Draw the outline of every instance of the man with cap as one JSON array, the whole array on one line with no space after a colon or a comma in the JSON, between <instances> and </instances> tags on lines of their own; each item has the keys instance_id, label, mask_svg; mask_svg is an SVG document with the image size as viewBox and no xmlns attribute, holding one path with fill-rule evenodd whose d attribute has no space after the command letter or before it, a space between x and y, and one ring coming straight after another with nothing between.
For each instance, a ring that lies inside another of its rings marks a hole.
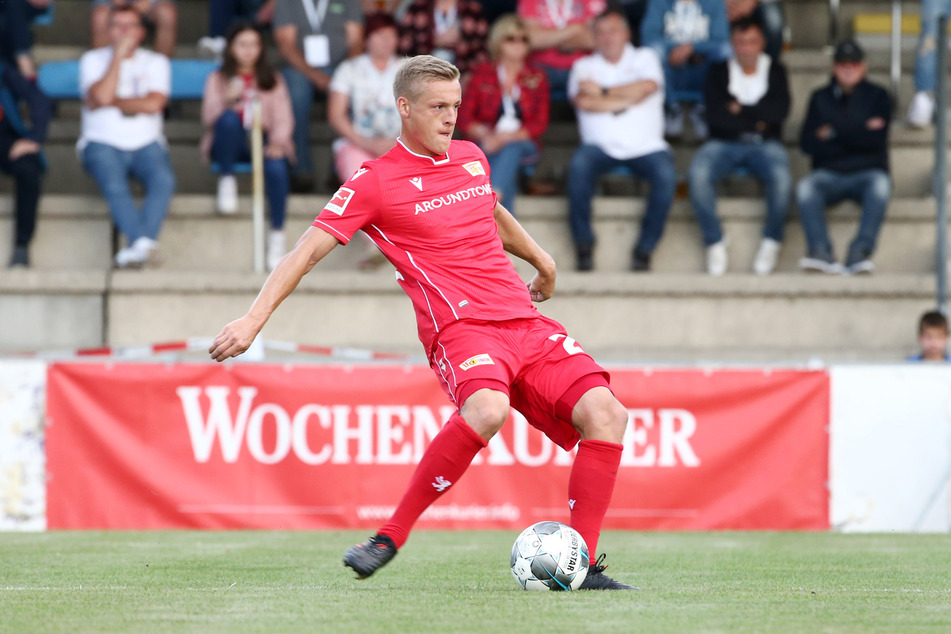
<instances>
[{"instance_id":1,"label":"man with cap","mask_svg":"<svg viewBox=\"0 0 951 634\"><path fill-rule=\"evenodd\" d=\"M813 92L800 136L800 148L812 158L813 171L797 184L796 197L807 245L807 255L800 260L800 268L806 271L855 274L871 272L874 268L871 258L891 194L888 158L888 130L893 108L892 100L885 89L867 80L867 67L863 50L855 41L845 41L836 46L830 84ZM836 259L826 225L826 208L846 199L855 200L863 208L858 230L848 250L844 268Z\"/></svg>"}]
</instances>

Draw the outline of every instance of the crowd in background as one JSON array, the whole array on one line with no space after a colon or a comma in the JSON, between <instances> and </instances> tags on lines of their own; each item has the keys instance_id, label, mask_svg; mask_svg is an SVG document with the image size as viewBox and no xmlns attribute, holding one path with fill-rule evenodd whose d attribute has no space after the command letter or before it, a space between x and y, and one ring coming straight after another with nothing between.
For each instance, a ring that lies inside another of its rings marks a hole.
<instances>
[{"instance_id":1,"label":"crowd in background","mask_svg":"<svg viewBox=\"0 0 951 634\"><path fill-rule=\"evenodd\" d=\"M216 202L219 213L235 213L238 203L237 166L248 161L252 103L260 102L265 136L264 177L271 223L266 252L269 269L286 250L283 229L288 193L315 190L310 124L313 102L325 100L336 178L343 183L365 162L383 154L396 144L401 122L392 96L392 79L404 56L432 54L455 63L462 72L464 106L459 113L456 136L477 143L487 155L494 187L504 205L516 212L519 193L544 151L540 139L547 128L551 102L567 101L575 110L581 143L565 168L570 226L579 272L597 268L590 204L601 175L621 169L642 179L648 188L639 236L631 251L630 270L648 272L679 183L669 142L683 137L688 122L694 139L701 142L684 177L703 240L708 274L726 273L730 246L717 214L716 184L733 173L762 182L766 209L761 241L750 270L766 275L776 267L791 200L795 200L808 246L800 268L825 273L868 273L891 193L888 159L888 131L892 116L892 95L868 80L865 54L857 43L845 40L836 48L828 85L813 92L800 136L799 148L812 159L812 172L794 184L781 132L790 110L789 80L782 59L784 16L778 0L437 0L211 0L208 32L197 48L221 60L221 68L208 77L200 116L205 130L199 149L219 174ZM159 260L158 238L176 183L162 129L170 92L169 61L177 46L177 12L174 0L91 0L91 49L80 60L80 85L83 97L79 154L83 166L99 187L126 245L114 256L118 268L145 267ZM51 115L50 104L36 88L30 22L52 8L52 0L8 0L0 6L0 168L16 180L16 242L10 265L27 267L45 161L41 152ZM844 199L856 200L863 209L856 235L840 264L826 227L826 209ZM909 124L927 126L934 111L926 112L933 84L918 80L930 63L925 50L921 54ZM140 204L133 197L129 179L140 180L146 192ZM26 105L27 122L17 117L17 101ZM151 29L152 50L141 47ZM934 36L924 25L922 39ZM379 261L368 254L367 267Z\"/></svg>"}]
</instances>

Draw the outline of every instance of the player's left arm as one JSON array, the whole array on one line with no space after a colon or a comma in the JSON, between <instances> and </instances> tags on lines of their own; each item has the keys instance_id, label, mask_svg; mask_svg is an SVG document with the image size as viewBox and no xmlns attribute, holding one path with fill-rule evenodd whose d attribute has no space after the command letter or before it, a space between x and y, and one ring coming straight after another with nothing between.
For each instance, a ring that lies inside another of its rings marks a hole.
<instances>
[{"instance_id":1,"label":"player's left arm","mask_svg":"<svg viewBox=\"0 0 951 634\"><path fill-rule=\"evenodd\" d=\"M536 274L528 285L532 301L541 302L551 297L554 291L556 272L556 266L552 257L538 245L505 207L501 203L497 203L494 212L499 236L506 251L531 264L536 270Z\"/></svg>"}]
</instances>

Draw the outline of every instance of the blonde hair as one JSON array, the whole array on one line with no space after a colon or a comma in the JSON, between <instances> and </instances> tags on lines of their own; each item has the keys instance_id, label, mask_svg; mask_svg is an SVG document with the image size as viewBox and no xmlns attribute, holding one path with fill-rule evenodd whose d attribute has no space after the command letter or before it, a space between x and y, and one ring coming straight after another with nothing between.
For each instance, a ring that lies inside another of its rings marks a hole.
<instances>
[{"instance_id":1,"label":"blonde hair","mask_svg":"<svg viewBox=\"0 0 951 634\"><path fill-rule=\"evenodd\" d=\"M528 27L525 21L519 16L515 14L506 14L499 17L493 25L488 36L487 43L487 47L493 60L497 60L502 42L505 38L513 35L517 33L521 33L528 37Z\"/></svg>"},{"instance_id":2,"label":"blonde hair","mask_svg":"<svg viewBox=\"0 0 951 634\"><path fill-rule=\"evenodd\" d=\"M459 79L460 73L457 67L448 62L430 55L419 55L405 60L396 75L393 88L395 98L405 97L408 101L413 102L419 97L422 91L420 84L433 81L451 81Z\"/></svg>"}]
</instances>

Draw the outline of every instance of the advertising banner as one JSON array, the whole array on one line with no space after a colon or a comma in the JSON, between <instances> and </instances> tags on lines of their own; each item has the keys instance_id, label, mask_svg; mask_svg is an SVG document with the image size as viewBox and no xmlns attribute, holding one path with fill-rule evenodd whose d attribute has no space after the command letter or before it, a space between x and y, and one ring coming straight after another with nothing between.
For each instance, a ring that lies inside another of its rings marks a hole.
<instances>
[{"instance_id":1,"label":"advertising banner","mask_svg":"<svg viewBox=\"0 0 951 634\"><path fill-rule=\"evenodd\" d=\"M45 530L46 488L43 417L45 406L46 362L33 360L2 360L0 364L0 530Z\"/></svg>"},{"instance_id":2,"label":"advertising banner","mask_svg":"<svg viewBox=\"0 0 951 634\"><path fill-rule=\"evenodd\" d=\"M376 528L388 519L422 453L454 409L428 367L380 365L53 364L48 375L48 524L55 529L272 528L277 529ZM612 369L612 387L630 414L617 484L605 528L654 529L828 529L829 376L824 372L740 370L658 370ZM540 435L515 411L501 431L477 457L463 479L432 506L416 525L421 528L520 528L542 519L568 520L567 482L573 458Z\"/></svg>"}]
</instances>

